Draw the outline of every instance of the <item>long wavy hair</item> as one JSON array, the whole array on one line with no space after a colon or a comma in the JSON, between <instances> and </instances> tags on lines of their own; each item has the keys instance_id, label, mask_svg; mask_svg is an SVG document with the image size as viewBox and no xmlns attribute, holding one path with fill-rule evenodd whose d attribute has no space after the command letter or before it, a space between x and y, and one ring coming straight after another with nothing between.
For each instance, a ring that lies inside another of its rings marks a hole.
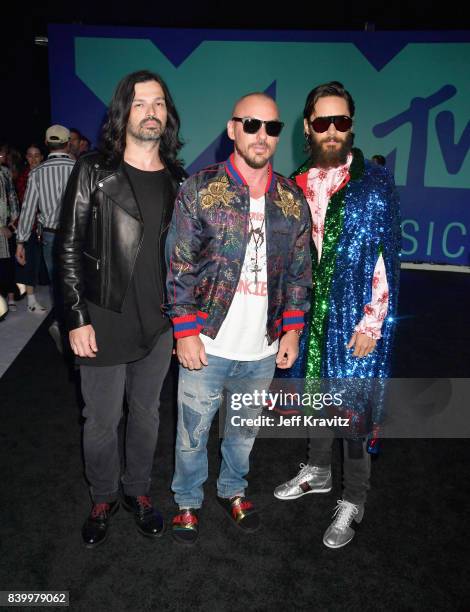
<instances>
[{"instance_id":1,"label":"long wavy hair","mask_svg":"<svg viewBox=\"0 0 470 612\"><path fill-rule=\"evenodd\" d=\"M181 161L177 159L178 153L184 143L179 139L180 119L167 85L160 76L147 70L143 70L129 74L120 81L115 90L108 109L107 118L102 129L100 149L109 159L115 160L122 159L126 144L126 131L132 103L135 93L135 84L151 81L156 81L163 89L167 110L167 124L160 141L159 153L164 163L182 165Z\"/></svg>"}]
</instances>

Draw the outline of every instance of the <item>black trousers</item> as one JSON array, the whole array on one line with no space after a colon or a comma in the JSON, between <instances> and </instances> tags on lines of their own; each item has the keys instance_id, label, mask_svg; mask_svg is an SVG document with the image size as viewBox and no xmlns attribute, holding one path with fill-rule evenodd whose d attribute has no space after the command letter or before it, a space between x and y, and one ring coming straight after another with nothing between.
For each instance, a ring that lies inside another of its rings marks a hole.
<instances>
[{"instance_id":1,"label":"black trousers","mask_svg":"<svg viewBox=\"0 0 470 612\"><path fill-rule=\"evenodd\" d=\"M0 294L6 297L10 293L14 293L16 288L15 281L15 268L14 263L11 257L6 258L0 258Z\"/></svg>"},{"instance_id":2,"label":"black trousers","mask_svg":"<svg viewBox=\"0 0 470 612\"><path fill-rule=\"evenodd\" d=\"M124 494L132 496L147 495L150 487L153 461L158 435L160 395L163 383L169 368L173 344L172 329L164 332L151 352L143 358L132 363L109 366L81 366L81 387L85 405L83 415L86 419L83 432L83 441L86 475L90 485L91 497L95 503L112 502L118 497L120 474L120 461L118 445L118 427L123 413L123 397L126 392L129 411L126 430L125 445L126 466L121 479Z\"/></svg>"},{"instance_id":3,"label":"black trousers","mask_svg":"<svg viewBox=\"0 0 470 612\"><path fill-rule=\"evenodd\" d=\"M355 440L342 439L344 460L343 465L343 500L356 504L361 504L365 503L368 491L370 487L371 458L367 450L367 439ZM328 437L310 437L309 442L309 450L308 461L309 465L326 466L331 465L332 447L335 438L332 431L328 430L329 434Z\"/></svg>"},{"instance_id":4,"label":"black trousers","mask_svg":"<svg viewBox=\"0 0 470 612\"><path fill-rule=\"evenodd\" d=\"M42 257L42 249L35 232L33 231L30 238L24 244L26 258L26 262L25 266L22 266L16 262L15 269L15 279L17 283L22 283L33 287L38 284L39 270Z\"/></svg>"}]
</instances>

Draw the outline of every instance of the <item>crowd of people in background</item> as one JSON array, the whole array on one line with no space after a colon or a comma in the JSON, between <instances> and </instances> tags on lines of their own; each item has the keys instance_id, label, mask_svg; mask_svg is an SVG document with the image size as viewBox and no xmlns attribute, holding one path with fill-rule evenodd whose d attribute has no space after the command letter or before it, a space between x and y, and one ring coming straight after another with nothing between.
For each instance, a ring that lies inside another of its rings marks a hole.
<instances>
[{"instance_id":1,"label":"crowd of people in background","mask_svg":"<svg viewBox=\"0 0 470 612\"><path fill-rule=\"evenodd\" d=\"M0 321L9 313L18 312L18 301L26 297L26 308L29 313L44 315L48 309L36 298L35 289L37 285L53 284L52 248L48 249L53 243L53 235L57 229L62 195L74 162L82 155L91 150L91 141L76 128L67 128L55 125L47 129L44 144L33 142L23 152L7 143L0 143ZM52 336L58 341L56 330L51 328Z\"/></svg>"}]
</instances>

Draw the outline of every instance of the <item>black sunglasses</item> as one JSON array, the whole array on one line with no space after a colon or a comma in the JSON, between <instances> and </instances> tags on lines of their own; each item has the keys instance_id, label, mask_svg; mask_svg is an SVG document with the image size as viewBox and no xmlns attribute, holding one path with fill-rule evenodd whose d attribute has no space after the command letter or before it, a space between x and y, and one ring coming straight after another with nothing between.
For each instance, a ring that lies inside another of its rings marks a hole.
<instances>
[{"instance_id":1,"label":"black sunglasses","mask_svg":"<svg viewBox=\"0 0 470 612\"><path fill-rule=\"evenodd\" d=\"M249 117L232 117L232 121L242 122L244 132L250 134L254 134L258 132L263 124L265 125L266 132L268 136L274 137L278 137L280 134L284 125L284 123L280 121L276 120L265 121Z\"/></svg>"},{"instance_id":2,"label":"black sunglasses","mask_svg":"<svg viewBox=\"0 0 470 612\"><path fill-rule=\"evenodd\" d=\"M322 133L328 130L332 122L336 129L341 132L346 132L351 128L352 124L352 118L348 116L337 115L335 116L330 116L318 117L313 120L309 122L315 132Z\"/></svg>"}]
</instances>

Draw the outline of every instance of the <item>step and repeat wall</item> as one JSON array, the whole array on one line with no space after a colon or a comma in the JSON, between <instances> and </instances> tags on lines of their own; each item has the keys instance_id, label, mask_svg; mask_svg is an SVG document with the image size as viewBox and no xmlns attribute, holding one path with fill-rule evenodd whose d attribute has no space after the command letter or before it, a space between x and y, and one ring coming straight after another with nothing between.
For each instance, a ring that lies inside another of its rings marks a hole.
<instances>
[{"instance_id":1,"label":"step and repeat wall","mask_svg":"<svg viewBox=\"0 0 470 612\"><path fill-rule=\"evenodd\" d=\"M228 156L232 146L224 131L235 100L251 91L267 91L277 100L285 127L281 136L274 164L277 171L287 176L304 161L302 115L306 94L317 84L332 80L340 80L351 93L356 103L355 144L368 156L383 154L400 190L402 206L403 261L412 261L470 265L470 32L292 32L128 28L49 25L50 78L53 122L77 128L96 144L107 106L117 83L127 73L147 68L160 74L170 88L182 121L183 157L189 173Z\"/></svg>"}]
</instances>

